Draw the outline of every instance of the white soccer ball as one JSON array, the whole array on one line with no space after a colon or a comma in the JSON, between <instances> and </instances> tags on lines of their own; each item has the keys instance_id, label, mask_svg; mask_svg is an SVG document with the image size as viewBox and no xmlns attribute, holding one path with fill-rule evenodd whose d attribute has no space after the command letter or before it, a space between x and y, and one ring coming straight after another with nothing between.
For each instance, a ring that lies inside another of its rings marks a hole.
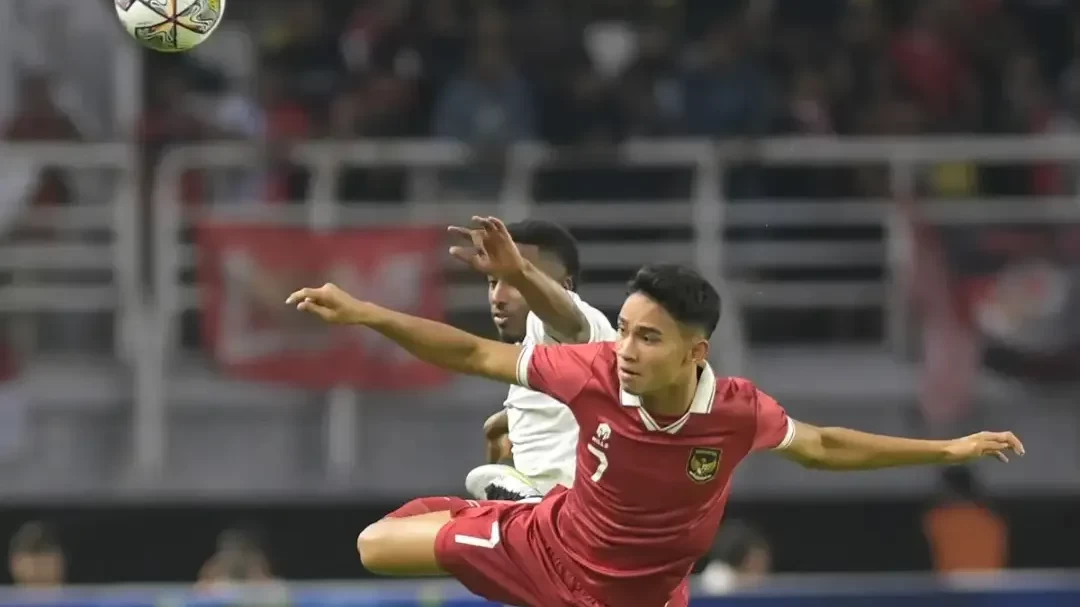
<instances>
[{"instance_id":1,"label":"white soccer ball","mask_svg":"<svg viewBox=\"0 0 1080 607\"><path fill-rule=\"evenodd\" d=\"M226 0L113 0L119 18L127 32L140 43L147 47L160 52L181 52L191 49L206 40L221 22Z\"/></svg>"}]
</instances>

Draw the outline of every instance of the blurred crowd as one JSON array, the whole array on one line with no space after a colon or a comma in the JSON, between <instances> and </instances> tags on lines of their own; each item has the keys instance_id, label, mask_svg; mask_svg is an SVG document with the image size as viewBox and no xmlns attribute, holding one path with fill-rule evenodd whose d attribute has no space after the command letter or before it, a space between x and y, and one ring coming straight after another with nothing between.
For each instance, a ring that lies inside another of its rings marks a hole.
<instances>
[{"instance_id":1,"label":"blurred crowd","mask_svg":"<svg viewBox=\"0 0 1080 607\"><path fill-rule=\"evenodd\" d=\"M201 591L212 592L225 589L234 584L250 584L275 589L279 580L274 574L265 548L258 532L248 527L236 527L222 531L215 546L195 576L196 588ZM30 521L21 526L9 542L9 571L11 582L17 587L37 589L62 587L69 582L69 562L71 557L54 526L42 521ZM123 582L122 577L98 581Z\"/></svg>"},{"instance_id":2,"label":"blurred crowd","mask_svg":"<svg viewBox=\"0 0 1080 607\"><path fill-rule=\"evenodd\" d=\"M274 201L297 200L307 190L307 172L290 166L281 151L293 140L304 138L381 138L434 136L464 141L475 149L478 168L445 179L447 187L475 196L497 193L502 149L516 141L541 140L595 152L630 137L702 136L722 139L794 134L869 135L1072 132L1080 125L1080 14L1065 0L818 0L598 0L586 3L558 0L269 0L259 3L234 3L226 26L205 52L174 56L147 53L144 115L138 127L149 168L164 145L203 139L242 138L266 143L264 169L229 194ZM981 167L960 163L930 168L921 186L945 196L1072 193L1074 171L1058 166ZM878 195L885 185L879 171L744 168L728 179L731 197ZM81 132L50 97L48 73L27 73L21 78L18 108L3 121L2 136L15 141L78 139ZM681 195L687 181L673 176L624 180L597 170L570 180L553 175L539 181L538 198L661 198ZM338 191L344 201L395 200L406 195L402 172L351 170ZM44 172L35 199L53 204L71 198L67 183L54 172ZM184 197L192 202L207 198L206 185L193 176L184 185ZM255 59L251 64L229 58L248 49Z\"/></svg>"},{"instance_id":3,"label":"blurred crowd","mask_svg":"<svg viewBox=\"0 0 1080 607\"><path fill-rule=\"evenodd\" d=\"M266 173L245 183L247 196L271 200L296 200L308 186L305 172L288 166L279 150L298 138L382 138L436 136L464 141L474 147L478 164L497 166L507 143L537 139L596 151L629 137L695 136L737 138L791 134L913 134L1073 132L1080 123L1080 14L1065 0L685 0L268 0L258 3L234 3L216 51L176 56L147 54L145 115L138 127L150 166L161 146L176 142L234 137L266 142ZM978 167L960 164L932 168L923 187L944 195L1055 193L1074 190L1072 171L1054 167ZM884 187L879 175L832 170L764 172L750 167L736 173L729 186L732 197L867 195ZM49 97L47 73L23 76L21 104L4 122L2 134L13 141L76 139L80 132ZM551 179L544 192L555 197L580 198L677 195L685 180L659 179L629 185L596 173L592 179ZM340 193L345 200L393 200L404 196L403 176L395 171L353 171L343 180ZM498 172L476 170L448 179L449 185L473 195L494 193ZM49 202L70 198L63 180L46 172L36 197ZM256 59L251 65L228 58L250 47L231 43L237 35L250 42ZM194 178L184 185L187 200L205 198L204 185Z\"/></svg>"},{"instance_id":4,"label":"blurred crowd","mask_svg":"<svg viewBox=\"0 0 1080 607\"><path fill-rule=\"evenodd\" d=\"M479 162L498 163L505 144L532 139L598 150L628 137L696 136L734 138L795 134L873 135L1062 132L1075 131L1080 104L1080 18L1065 1L953 0L602 0L584 3L566 0L292 0L277 10L245 14L259 49L258 68L247 78L223 78L211 62L179 62L173 57L155 57L144 135L156 143L230 134L281 143L300 137L371 138L434 136L462 140L475 148ZM937 167L927 175L925 187L946 195L1051 193L1073 188L1069 176L1055 167L980 167L957 165ZM841 171L790 171L766 176L747 167L730 183L733 197L866 195L884 187L872 172L853 176ZM678 180L653 180L645 192L599 176L569 184L556 181L550 196L580 198L672 195ZM393 199L402 195L400 175L359 173L342 183L345 200ZM283 169L264 185L264 197L293 199L306 187L303 174ZM471 193L492 193L498 185L481 173L456 176L452 184ZM188 98L199 91L216 99L214 111L197 111Z\"/></svg>"}]
</instances>

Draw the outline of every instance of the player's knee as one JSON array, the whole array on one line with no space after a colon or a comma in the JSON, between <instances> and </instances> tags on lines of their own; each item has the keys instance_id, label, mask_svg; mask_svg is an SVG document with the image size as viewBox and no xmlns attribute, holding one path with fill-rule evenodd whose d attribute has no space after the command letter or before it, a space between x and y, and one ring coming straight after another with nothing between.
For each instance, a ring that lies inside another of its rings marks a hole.
<instances>
[{"instance_id":1,"label":"player's knee","mask_svg":"<svg viewBox=\"0 0 1080 607\"><path fill-rule=\"evenodd\" d=\"M381 564L385 558L389 540L385 525L380 521L367 526L357 537L357 550L364 567L373 572L378 572Z\"/></svg>"},{"instance_id":2,"label":"player's knee","mask_svg":"<svg viewBox=\"0 0 1080 607\"><path fill-rule=\"evenodd\" d=\"M383 519L366 527L357 537L357 550L364 567L374 573L385 575L425 575L441 573L434 554L437 535L450 517L450 510L432 510L431 505L444 506L460 498L423 498L409 503Z\"/></svg>"}]
</instances>

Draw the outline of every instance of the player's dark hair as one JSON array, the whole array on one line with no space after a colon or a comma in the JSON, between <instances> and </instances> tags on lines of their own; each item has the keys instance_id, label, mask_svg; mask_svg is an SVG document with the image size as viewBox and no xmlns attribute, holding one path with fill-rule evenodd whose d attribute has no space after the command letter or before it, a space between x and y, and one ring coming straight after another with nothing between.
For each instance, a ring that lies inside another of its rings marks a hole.
<instances>
[{"instance_id":1,"label":"player's dark hair","mask_svg":"<svg viewBox=\"0 0 1080 607\"><path fill-rule=\"evenodd\" d=\"M51 553L60 551L60 544L55 532L49 525L39 521L32 521L22 525L10 540L9 550L10 554L36 554Z\"/></svg>"},{"instance_id":2,"label":"player's dark hair","mask_svg":"<svg viewBox=\"0 0 1080 607\"><path fill-rule=\"evenodd\" d=\"M565 227L553 222L535 219L530 219L508 224L507 228L511 236L516 243L536 246L542 255L549 255L557 259L565 269L570 280L570 290L576 290L580 283L581 268L577 241Z\"/></svg>"},{"instance_id":3,"label":"player's dark hair","mask_svg":"<svg viewBox=\"0 0 1080 607\"><path fill-rule=\"evenodd\" d=\"M647 265L639 269L628 285L628 294L640 293L655 301L680 323L703 331L707 337L713 333L719 321L721 310L721 299L715 288L695 270L685 266L674 264Z\"/></svg>"}]
</instances>

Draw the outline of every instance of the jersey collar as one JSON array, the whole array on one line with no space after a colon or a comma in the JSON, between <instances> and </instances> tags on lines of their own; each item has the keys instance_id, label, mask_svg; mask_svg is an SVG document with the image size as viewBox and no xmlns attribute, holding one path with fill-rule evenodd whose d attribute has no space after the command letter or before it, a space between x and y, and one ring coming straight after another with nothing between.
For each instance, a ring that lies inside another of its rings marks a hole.
<instances>
[{"instance_id":1,"label":"jersey collar","mask_svg":"<svg viewBox=\"0 0 1080 607\"><path fill-rule=\"evenodd\" d=\"M696 391L688 412L694 414L706 414L711 412L716 389L716 376L707 361L703 366ZM621 405L629 407L641 407L641 400L639 396L630 394L620 388Z\"/></svg>"}]
</instances>

